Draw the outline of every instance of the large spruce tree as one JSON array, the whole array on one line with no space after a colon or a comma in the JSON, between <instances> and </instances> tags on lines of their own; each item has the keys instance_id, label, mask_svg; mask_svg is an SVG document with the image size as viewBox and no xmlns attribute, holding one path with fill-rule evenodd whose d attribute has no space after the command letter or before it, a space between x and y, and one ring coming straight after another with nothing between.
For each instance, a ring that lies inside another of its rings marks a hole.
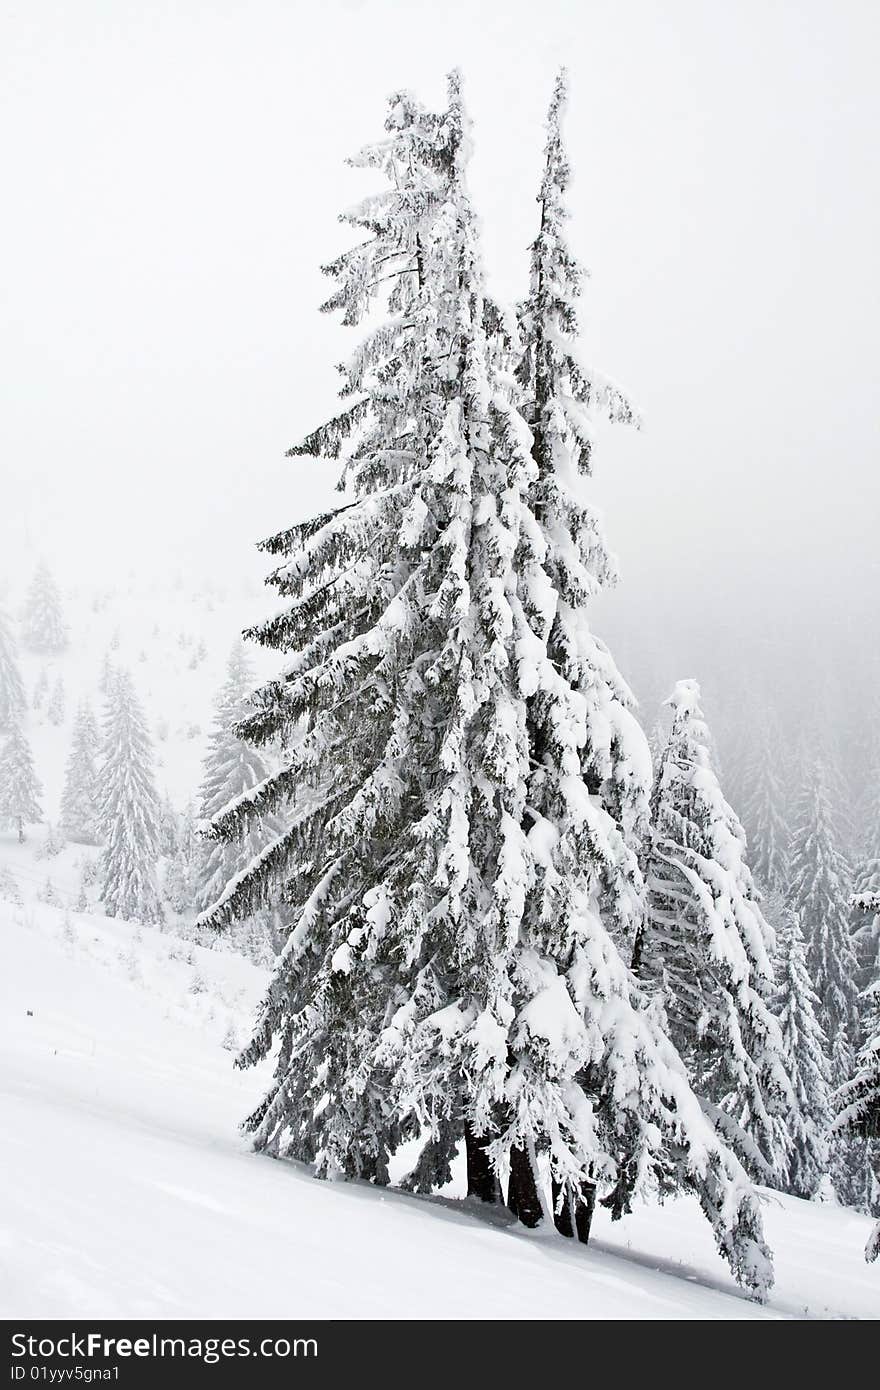
<instances>
[{"instance_id":1,"label":"large spruce tree","mask_svg":"<svg viewBox=\"0 0 880 1390\"><path fill-rule=\"evenodd\" d=\"M282 562L270 577L286 606L252 635L287 654L283 673L260 690L240 732L255 743L281 738L285 764L215 817L212 834L224 840L290 803L292 822L226 889L203 920L219 927L281 895L290 930L243 1066L278 1048L274 1084L249 1122L259 1148L313 1162L318 1175L345 1174L387 1182L390 1156L405 1138L424 1142L408 1185L431 1190L447 1178L459 1142L466 1146L470 1191L491 1200L500 1185L527 1225L544 1217L586 1239L596 1193L619 1214L642 1182L695 1191L738 1278L760 1292L771 1276L755 1198L738 1163L706 1122L677 1055L648 1010L614 943L632 939L642 911L643 888L633 844L645 807L651 762L611 656L586 625L584 607L612 570L595 516L577 497L577 474L588 470L592 414L628 417L622 396L577 365L574 349L577 272L562 235L566 167L559 129L564 90L553 101L530 298L520 317L527 351L519 349L517 325L486 297L466 177L469 131L454 76L448 110L437 117L401 93L390 101L385 137L355 161L383 172L388 186L345 215L362 239L326 269L338 284L326 306L367 333L343 374L344 411L290 452L341 458L345 504L264 543Z\"/></svg>"},{"instance_id":2,"label":"large spruce tree","mask_svg":"<svg viewBox=\"0 0 880 1390\"><path fill-rule=\"evenodd\" d=\"M100 863L101 898L108 916L146 923L160 923L163 915L156 884L155 872L159 841L159 800L153 776L152 749L145 719L127 670L118 669L108 694L99 777L101 792L98 829L103 846Z\"/></svg>"},{"instance_id":3,"label":"large spruce tree","mask_svg":"<svg viewBox=\"0 0 880 1390\"><path fill-rule=\"evenodd\" d=\"M650 840L647 855L648 913L633 958L638 974L658 990L670 1025L670 1034L686 1064L693 1086L713 1119L757 1174L769 1180L784 1165L779 1118L791 1105L780 1029L769 1006L773 990L772 933L762 914L746 860L744 831L722 792L709 755L710 738L700 704L700 688L694 680L682 680L671 694L672 724L652 795Z\"/></svg>"}]
</instances>

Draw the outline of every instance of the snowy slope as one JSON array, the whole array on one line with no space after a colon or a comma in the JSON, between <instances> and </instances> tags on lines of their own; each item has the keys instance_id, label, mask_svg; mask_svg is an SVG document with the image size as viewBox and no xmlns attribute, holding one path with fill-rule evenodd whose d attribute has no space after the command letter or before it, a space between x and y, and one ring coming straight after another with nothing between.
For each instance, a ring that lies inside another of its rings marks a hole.
<instances>
[{"instance_id":1,"label":"snowy slope","mask_svg":"<svg viewBox=\"0 0 880 1390\"><path fill-rule=\"evenodd\" d=\"M17 908L0 903L0 1083L3 1123L2 1176L6 1200L0 1220L0 1316L463 1318L759 1318L809 1315L867 1317L880 1313L880 1273L861 1259L868 1219L768 1194L765 1217L780 1280L770 1307L761 1309L741 1297L712 1249L707 1229L690 1201L638 1213L614 1226L602 1212L591 1249L486 1221L460 1208L359 1185L317 1183L296 1166L251 1155L236 1126L260 1092L264 1076L235 1072L222 1042L231 1026L243 1035L262 984L261 971L227 952L195 950L167 934L72 914L38 904Z\"/></svg>"}]
</instances>

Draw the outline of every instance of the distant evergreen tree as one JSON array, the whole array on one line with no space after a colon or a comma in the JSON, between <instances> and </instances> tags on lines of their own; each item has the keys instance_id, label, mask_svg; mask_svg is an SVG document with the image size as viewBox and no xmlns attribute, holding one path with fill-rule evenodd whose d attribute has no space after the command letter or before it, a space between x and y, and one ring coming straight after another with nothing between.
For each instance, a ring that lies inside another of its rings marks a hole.
<instances>
[{"instance_id":1,"label":"distant evergreen tree","mask_svg":"<svg viewBox=\"0 0 880 1390\"><path fill-rule=\"evenodd\" d=\"M55 858L66 848L66 840L62 831L49 821L46 835L42 845L37 852L37 858Z\"/></svg>"},{"instance_id":2,"label":"distant evergreen tree","mask_svg":"<svg viewBox=\"0 0 880 1390\"><path fill-rule=\"evenodd\" d=\"M167 792L165 792L160 805L159 824L159 854L165 858L171 858L177 853L180 830L180 819Z\"/></svg>"},{"instance_id":3,"label":"distant evergreen tree","mask_svg":"<svg viewBox=\"0 0 880 1390\"><path fill-rule=\"evenodd\" d=\"M35 710L42 709L48 690L48 675L44 666L40 672L34 687L32 705Z\"/></svg>"},{"instance_id":4,"label":"distant evergreen tree","mask_svg":"<svg viewBox=\"0 0 880 1390\"><path fill-rule=\"evenodd\" d=\"M820 1001L820 1021L833 1046L842 1025L851 1044L858 1041L859 1015L857 1000L857 965L851 942L847 908L850 874L848 865L839 848L833 808L829 797L827 772L815 758L808 765L806 778L796 809L791 858L791 906L797 911L807 942L808 969ZM833 1077L834 1085L840 1085L840 1077Z\"/></svg>"},{"instance_id":5,"label":"distant evergreen tree","mask_svg":"<svg viewBox=\"0 0 880 1390\"><path fill-rule=\"evenodd\" d=\"M828 1044L817 1016L819 1002L810 982L806 961L806 946L796 915L789 908L784 914L779 943L779 979L773 1007L781 1027L788 1073L792 1089L793 1103L786 1118L787 1150L787 1190L805 1199L814 1196L829 1168L829 1135L832 1117Z\"/></svg>"},{"instance_id":6,"label":"distant evergreen tree","mask_svg":"<svg viewBox=\"0 0 880 1390\"><path fill-rule=\"evenodd\" d=\"M45 561L41 561L36 568L26 598L22 622L23 639L26 646L35 652L58 653L65 649L68 642L68 634L62 608L60 593Z\"/></svg>"},{"instance_id":7,"label":"distant evergreen tree","mask_svg":"<svg viewBox=\"0 0 880 1390\"><path fill-rule=\"evenodd\" d=\"M686 1065L694 1088L716 1123L744 1159L761 1177L769 1178L783 1165L777 1116L791 1104L780 1028L768 1005L772 994L771 931L761 912L746 859L743 829L724 797L710 761L708 731L700 706L700 689L694 680L679 681L670 699L672 724L652 795L651 834L647 855L648 913L633 959L638 974L659 989L670 1027L670 1035Z\"/></svg>"},{"instance_id":8,"label":"distant evergreen tree","mask_svg":"<svg viewBox=\"0 0 880 1390\"><path fill-rule=\"evenodd\" d=\"M24 842L24 826L42 821L42 812L39 802L43 790L35 772L30 746L20 722L14 721L8 731L0 755L0 825L17 830L19 842Z\"/></svg>"},{"instance_id":9,"label":"distant evergreen tree","mask_svg":"<svg viewBox=\"0 0 880 1390\"><path fill-rule=\"evenodd\" d=\"M785 794L779 761L780 738L778 730L770 717L766 716L756 724L756 738L747 766L743 805L743 822L746 833L751 868L759 885L770 892L784 892L788 886L790 833L784 815Z\"/></svg>"},{"instance_id":10,"label":"distant evergreen tree","mask_svg":"<svg viewBox=\"0 0 880 1390\"><path fill-rule=\"evenodd\" d=\"M11 728L22 716L27 704L24 686L18 663L15 643L8 620L5 614L0 609L0 733Z\"/></svg>"},{"instance_id":11,"label":"distant evergreen tree","mask_svg":"<svg viewBox=\"0 0 880 1390\"><path fill-rule=\"evenodd\" d=\"M85 881L81 875L78 893L75 903L74 910L78 913L86 913L90 911L90 906Z\"/></svg>"},{"instance_id":12,"label":"distant evergreen tree","mask_svg":"<svg viewBox=\"0 0 880 1390\"><path fill-rule=\"evenodd\" d=\"M98 686L100 693L106 697L109 695L115 676L115 667L108 649L104 654Z\"/></svg>"},{"instance_id":13,"label":"distant evergreen tree","mask_svg":"<svg viewBox=\"0 0 880 1390\"><path fill-rule=\"evenodd\" d=\"M15 878L9 870L0 865L0 901L8 902L18 906L22 906L22 898Z\"/></svg>"},{"instance_id":14,"label":"distant evergreen tree","mask_svg":"<svg viewBox=\"0 0 880 1390\"><path fill-rule=\"evenodd\" d=\"M65 692L63 678L59 674L53 686L47 709L47 715L50 723L55 726L59 726L63 723L65 715Z\"/></svg>"},{"instance_id":15,"label":"distant evergreen tree","mask_svg":"<svg viewBox=\"0 0 880 1390\"><path fill-rule=\"evenodd\" d=\"M255 711L250 699L253 686L253 673L242 643L238 642L231 652L225 681L216 700L214 722L209 738L200 793L199 815L202 822L209 822L229 805L263 782L267 775L267 768L256 748L238 735L237 725ZM248 868L282 828L277 815L252 818L240 839L199 841L197 848L194 878L196 889L195 900L198 910L210 908L236 876ZM238 943L252 946L254 939L275 945L273 909L263 909L234 924L233 935ZM264 958L268 951L259 945L258 954Z\"/></svg>"},{"instance_id":16,"label":"distant evergreen tree","mask_svg":"<svg viewBox=\"0 0 880 1390\"><path fill-rule=\"evenodd\" d=\"M128 672L120 669L110 691L104 729L102 764L100 770L101 799L98 829L104 846L101 857L101 898L108 916L146 923L160 923L163 917L154 876L159 836L158 823L159 805L153 777L151 745L145 721Z\"/></svg>"},{"instance_id":17,"label":"distant evergreen tree","mask_svg":"<svg viewBox=\"0 0 880 1390\"><path fill-rule=\"evenodd\" d=\"M98 768L100 753L100 736L94 712L88 702L82 702L79 707L74 723L61 803L61 825L68 838L78 843L98 844L99 797Z\"/></svg>"},{"instance_id":18,"label":"distant evergreen tree","mask_svg":"<svg viewBox=\"0 0 880 1390\"><path fill-rule=\"evenodd\" d=\"M280 897L291 927L243 1066L278 1048L274 1085L248 1123L260 1148L313 1163L319 1175L344 1174L388 1182L388 1158L405 1138L428 1138L408 1185L430 1190L442 1184L463 1138L470 1191L491 1201L500 1183L525 1225L548 1219L586 1240L597 1194L619 1215L644 1180L696 1190L720 1248L742 1281L762 1292L771 1278L757 1204L742 1170L701 1114L679 1059L644 1003L614 943L631 939L642 909L642 885L632 844L644 815L650 759L614 661L584 623L583 606L614 572L595 515L577 499L576 474L588 471L592 411L625 415L619 395L577 365L573 341L577 274L562 233L567 169L559 132L563 87L552 109L530 299L523 312L529 346L513 390L514 331L483 291L476 225L464 185L469 129L453 77L448 112L436 118L403 94L391 99L385 138L357 160L386 174L389 187L346 216L364 238L328 268L339 286L327 304L353 326L371 317L364 341L344 371L345 410L291 452L344 458L342 481L353 501L264 543L282 562L271 578L288 606L253 634L286 654L284 677L264 685L238 732L259 746L281 736L285 765L214 818L212 834L223 840L293 802L292 823L229 883L203 921L219 927Z\"/></svg>"},{"instance_id":19,"label":"distant evergreen tree","mask_svg":"<svg viewBox=\"0 0 880 1390\"><path fill-rule=\"evenodd\" d=\"M164 896L176 914L182 915L192 910L195 904L197 893L196 882L197 866L202 846L195 828L196 817L194 808L190 803L177 820L175 849L166 866L163 888Z\"/></svg>"}]
</instances>

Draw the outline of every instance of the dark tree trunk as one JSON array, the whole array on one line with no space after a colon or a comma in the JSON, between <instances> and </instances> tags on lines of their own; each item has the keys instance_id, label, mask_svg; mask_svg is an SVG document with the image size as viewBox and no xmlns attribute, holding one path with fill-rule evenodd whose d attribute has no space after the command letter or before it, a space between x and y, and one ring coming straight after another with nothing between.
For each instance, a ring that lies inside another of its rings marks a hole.
<instances>
[{"instance_id":1,"label":"dark tree trunk","mask_svg":"<svg viewBox=\"0 0 880 1390\"><path fill-rule=\"evenodd\" d=\"M511 1165L508 1195L508 1207L517 1217L521 1223L530 1228L539 1226L543 1214L528 1153L523 1148L512 1148L511 1153Z\"/></svg>"},{"instance_id":2,"label":"dark tree trunk","mask_svg":"<svg viewBox=\"0 0 880 1390\"><path fill-rule=\"evenodd\" d=\"M588 1184L585 1188L582 1199L577 1202L575 1210L575 1222L578 1240L586 1245L589 1240L596 1199L596 1189L594 1184Z\"/></svg>"},{"instance_id":3,"label":"dark tree trunk","mask_svg":"<svg viewBox=\"0 0 880 1390\"><path fill-rule=\"evenodd\" d=\"M465 1123L466 1164L467 1168L467 1196L474 1196L487 1203L496 1203L499 1199L498 1183L487 1152L488 1138L475 1135L469 1124Z\"/></svg>"},{"instance_id":4,"label":"dark tree trunk","mask_svg":"<svg viewBox=\"0 0 880 1390\"><path fill-rule=\"evenodd\" d=\"M554 1223L558 1231L564 1236L573 1238L574 1232L572 1221L572 1204L570 1196L566 1189L560 1208L559 1200L563 1192L562 1186L553 1179L552 1186L552 1194Z\"/></svg>"}]
</instances>

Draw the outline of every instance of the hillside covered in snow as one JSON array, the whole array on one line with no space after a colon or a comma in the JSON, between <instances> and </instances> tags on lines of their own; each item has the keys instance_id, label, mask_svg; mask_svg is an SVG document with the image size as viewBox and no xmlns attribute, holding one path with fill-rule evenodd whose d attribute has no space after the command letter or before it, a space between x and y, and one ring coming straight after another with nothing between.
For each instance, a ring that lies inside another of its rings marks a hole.
<instances>
[{"instance_id":1,"label":"hillside covered in snow","mask_svg":"<svg viewBox=\"0 0 880 1390\"><path fill-rule=\"evenodd\" d=\"M418 1198L361 1184L317 1183L302 1166L254 1155L237 1133L238 1122L259 1096L265 1077L233 1070L229 1042L244 1037L264 980L263 973L230 952L197 949L167 933L35 903L0 906L3 969L0 973L0 1087L4 1117L3 1174L8 1195L0 1236L0 1317L594 1318L697 1319L869 1318L877 1315L877 1274L861 1255L870 1222L859 1214L762 1191L762 1206L778 1279L768 1306L745 1299L715 1252L708 1228L691 1199L639 1210L615 1224L600 1210L588 1249L499 1220L490 1222L458 1202Z\"/></svg>"}]
</instances>

